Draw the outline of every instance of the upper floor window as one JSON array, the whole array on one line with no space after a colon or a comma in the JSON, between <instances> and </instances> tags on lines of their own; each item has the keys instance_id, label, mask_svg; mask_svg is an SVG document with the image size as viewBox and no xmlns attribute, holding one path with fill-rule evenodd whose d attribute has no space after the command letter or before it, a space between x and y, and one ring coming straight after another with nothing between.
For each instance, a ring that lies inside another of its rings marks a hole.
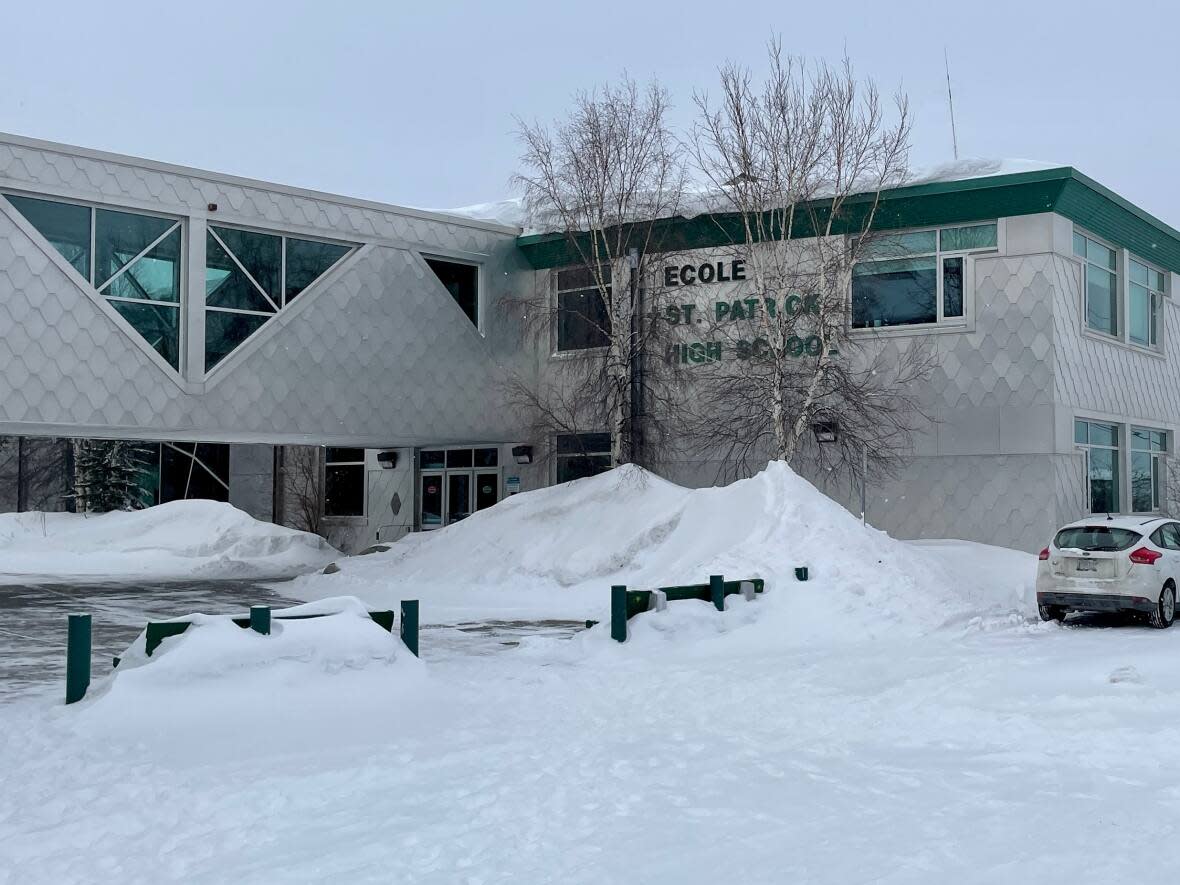
<instances>
[{"instance_id":1,"label":"upper floor window","mask_svg":"<svg viewBox=\"0 0 1180 885\"><path fill-rule=\"evenodd\" d=\"M976 251L996 250L998 243L997 223L982 224L875 236L864 244L852 274L852 328L870 328L964 322L965 314L967 256Z\"/></svg>"},{"instance_id":2,"label":"upper floor window","mask_svg":"<svg viewBox=\"0 0 1180 885\"><path fill-rule=\"evenodd\" d=\"M1119 335L1118 310L1119 304L1117 266L1117 254L1115 250L1085 235L1074 232L1074 255L1083 260L1086 320L1088 328L1113 336Z\"/></svg>"},{"instance_id":3,"label":"upper floor window","mask_svg":"<svg viewBox=\"0 0 1180 885\"><path fill-rule=\"evenodd\" d=\"M609 266L604 266L598 274L588 267L577 267L559 271L557 275L556 310L556 348L558 352L590 349L609 345L611 328L610 316L604 297L604 292L609 297L611 290L611 274Z\"/></svg>"},{"instance_id":4,"label":"upper floor window","mask_svg":"<svg viewBox=\"0 0 1180 885\"><path fill-rule=\"evenodd\" d=\"M182 238L181 223L178 219L9 194L6 198L53 247L172 367L179 370L180 358Z\"/></svg>"},{"instance_id":5,"label":"upper floor window","mask_svg":"<svg viewBox=\"0 0 1180 885\"><path fill-rule=\"evenodd\" d=\"M475 326L479 329L479 269L477 265L434 258L424 258L427 264L454 299L460 308Z\"/></svg>"},{"instance_id":6,"label":"upper floor window","mask_svg":"<svg viewBox=\"0 0 1180 885\"><path fill-rule=\"evenodd\" d=\"M1128 300L1128 337L1134 343L1155 348L1159 342L1159 315L1163 298L1166 293L1166 281L1164 273L1153 268L1131 256L1129 261Z\"/></svg>"},{"instance_id":7,"label":"upper floor window","mask_svg":"<svg viewBox=\"0 0 1180 885\"><path fill-rule=\"evenodd\" d=\"M206 236L206 255L205 370L209 371L351 251L345 244L301 239L210 224Z\"/></svg>"},{"instance_id":8,"label":"upper floor window","mask_svg":"<svg viewBox=\"0 0 1180 885\"><path fill-rule=\"evenodd\" d=\"M1160 347L1162 299L1167 295L1167 274L1133 255L1102 242L1091 235L1075 230L1073 237L1073 253L1082 262L1085 322L1088 329L1143 347L1156 348ZM1125 264L1120 258L1120 250L1125 258Z\"/></svg>"}]
</instances>

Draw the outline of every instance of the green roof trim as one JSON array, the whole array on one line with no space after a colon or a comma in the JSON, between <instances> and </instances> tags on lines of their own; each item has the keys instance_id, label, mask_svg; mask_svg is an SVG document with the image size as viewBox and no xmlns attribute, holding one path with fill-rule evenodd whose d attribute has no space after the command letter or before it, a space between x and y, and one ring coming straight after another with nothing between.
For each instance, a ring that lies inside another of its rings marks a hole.
<instances>
[{"instance_id":1,"label":"green roof trim","mask_svg":"<svg viewBox=\"0 0 1180 885\"><path fill-rule=\"evenodd\" d=\"M1005 217L1053 212L1167 270L1180 273L1180 232L1069 166L1050 169L913 185L883 191L872 229L880 231L981 221ZM740 218L735 214L713 214L687 218L679 217L662 220L653 239L662 253L729 245L742 241ZM518 236L517 244L533 269L543 269L579 263L578 251L564 232ZM856 212L857 202L868 208L872 195L848 200L849 215L844 232L859 230L864 218ZM816 215L823 218L823 202L815 204ZM796 236L809 236L811 229L801 229Z\"/></svg>"}]
</instances>

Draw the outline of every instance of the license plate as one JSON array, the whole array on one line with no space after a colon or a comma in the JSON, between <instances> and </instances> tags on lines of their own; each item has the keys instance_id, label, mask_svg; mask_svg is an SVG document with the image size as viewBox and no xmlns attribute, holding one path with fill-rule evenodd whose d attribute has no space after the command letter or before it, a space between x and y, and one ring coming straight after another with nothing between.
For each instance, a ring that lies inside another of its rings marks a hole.
<instances>
[{"instance_id":1,"label":"license plate","mask_svg":"<svg viewBox=\"0 0 1180 885\"><path fill-rule=\"evenodd\" d=\"M1098 568L1098 564L1096 561L1088 560L1078 560L1076 564L1076 570L1080 572L1084 571L1097 572Z\"/></svg>"}]
</instances>

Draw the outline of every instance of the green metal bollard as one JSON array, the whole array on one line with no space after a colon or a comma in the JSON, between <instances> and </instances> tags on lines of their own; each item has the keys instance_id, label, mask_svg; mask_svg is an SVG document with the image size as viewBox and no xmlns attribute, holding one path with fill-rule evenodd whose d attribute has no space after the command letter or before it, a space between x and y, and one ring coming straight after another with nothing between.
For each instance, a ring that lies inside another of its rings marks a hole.
<instances>
[{"instance_id":1,"label":"green metal bollard","mask_svg":"<svg viewBox=\"0 0 1180 885\"><path fill-rule=\"evenodd\" d=\"M400 636L401 640L413 655L419 657L419 600L403 600L400 604L401 617Z\"/></svg>"},{"instance_id":2,"label":"green metal bollard","mask_svg":"<svg viewBox=\"0 0 1180 885\"><path fill-rule=\"evenodd\" d=\"M709 580L711 600L718 611L724 611L725 606L724 597L724 576L720 575L712 575Z\"/></svg>"},{"instance_id":3,"label":"green metal bollard","mask_svg":"<svg viewBox=\"0 0 1180 885\"><path fill-rule=\"evenodd\" d=\"M809 578L809 570L807 566L801 566L794 569L795 576L798 581L807 581Z\"/></svg>"},{"instance_id":4,"label":"green metal bollard","mask_svg":"<svg viewBox=\"0 0 1180 885\"><path fill-rule=\"evenodd\" d=\"M81 701L86 694L91 678L92 628L91 614L69 614L68 619L66 676L66 705Z\"/></svg>"},{"instance_id":5,"label":"green metal bollard","mask_svg":"<svg viewBox=\"0 0 1180 885\"><path fill-rule=\"evenodd\" d=\"M262 635L269 635L271 631L271 610L269 606L251 606L250 610L249 621L250 629Z\"/></svg>"},{"instance_id":6,"label":"green metal bollard","mask_svg":"<svg viewBox=\"0 0 1180 885\"><path fill-rule=\"evenodd\" d=\"M612 585L611 590L611 638L619 642L625 642L627 638L627 589L625 585Z\"/></svg>"}]
</instances>

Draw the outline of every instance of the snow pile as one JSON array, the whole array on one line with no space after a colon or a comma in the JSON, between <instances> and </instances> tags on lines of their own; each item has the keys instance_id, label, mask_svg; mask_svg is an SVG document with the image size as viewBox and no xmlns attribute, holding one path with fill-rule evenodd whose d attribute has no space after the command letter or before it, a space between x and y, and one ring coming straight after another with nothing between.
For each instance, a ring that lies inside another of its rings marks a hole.
<instances>
[{"instance_id":1,"label":"snow pile","mask_svg":"<svg viewBox=\"0 0 1180 885\"><path fill-rule=\"evenodd\" d=\"M294 726L316 732L316 723L330 711L338 729L340 716L366 720L373 704L385 703L392 693L420 683L424 668L396 636L372 621L364 604L354 598L338 598L272 611L271 634L262 635L234 623L230 617L193 614L171 620L191 622L185 633L167 638L147 657L145 630L121 656L120 665L90 692L80 711L87 725L141 733L145 730L202 734L203 739L240 737L246 722L273 732Z\"/></svg>"},{"instance_id":2,"label":"snow pile","mask_svg":"<svg viewBox=\"0 0 1180 885\"><path fill-rule=\"evenodd\" d=\"M338 554L326 541L315 535L259 521L228 504L204 500L175 501L139 511L94 514L44 513L0 514L0 579L85 577L216 578L222 577L287 576L323 566Z\"/></svg>"},{"instance_id":3,"label":"snow pile","mask_svg":"<svg viewBox=\"0 0 1180 885\"><path fill-rule=\"evenodd\" d=\"M850 621L862 632L903 625L923 629L1009 612L1022 606L1027 582L1009 568L954 571L944 556L894 539L862 523L783 464L776 461L754 477L723 487L699 489L682 488L631 465L595 477L515 496L444 530L408 536L385 553L345 562L339 574L305 576L284 589L303 599L348 592L384 606L402 598L422 598L423 618L434 622L459 617L604 618L611 584L625 584L633 588L707 582L709 574L766 579L769 590L758 602L778 630L801 636L840 633ZM797 583L793 571L807 565L811 580ZM731 600L735 619L739 610L752 604ZM1030 560L1026 554L1015 554L1023 568Z\"/></svg>"}]
</instances>

